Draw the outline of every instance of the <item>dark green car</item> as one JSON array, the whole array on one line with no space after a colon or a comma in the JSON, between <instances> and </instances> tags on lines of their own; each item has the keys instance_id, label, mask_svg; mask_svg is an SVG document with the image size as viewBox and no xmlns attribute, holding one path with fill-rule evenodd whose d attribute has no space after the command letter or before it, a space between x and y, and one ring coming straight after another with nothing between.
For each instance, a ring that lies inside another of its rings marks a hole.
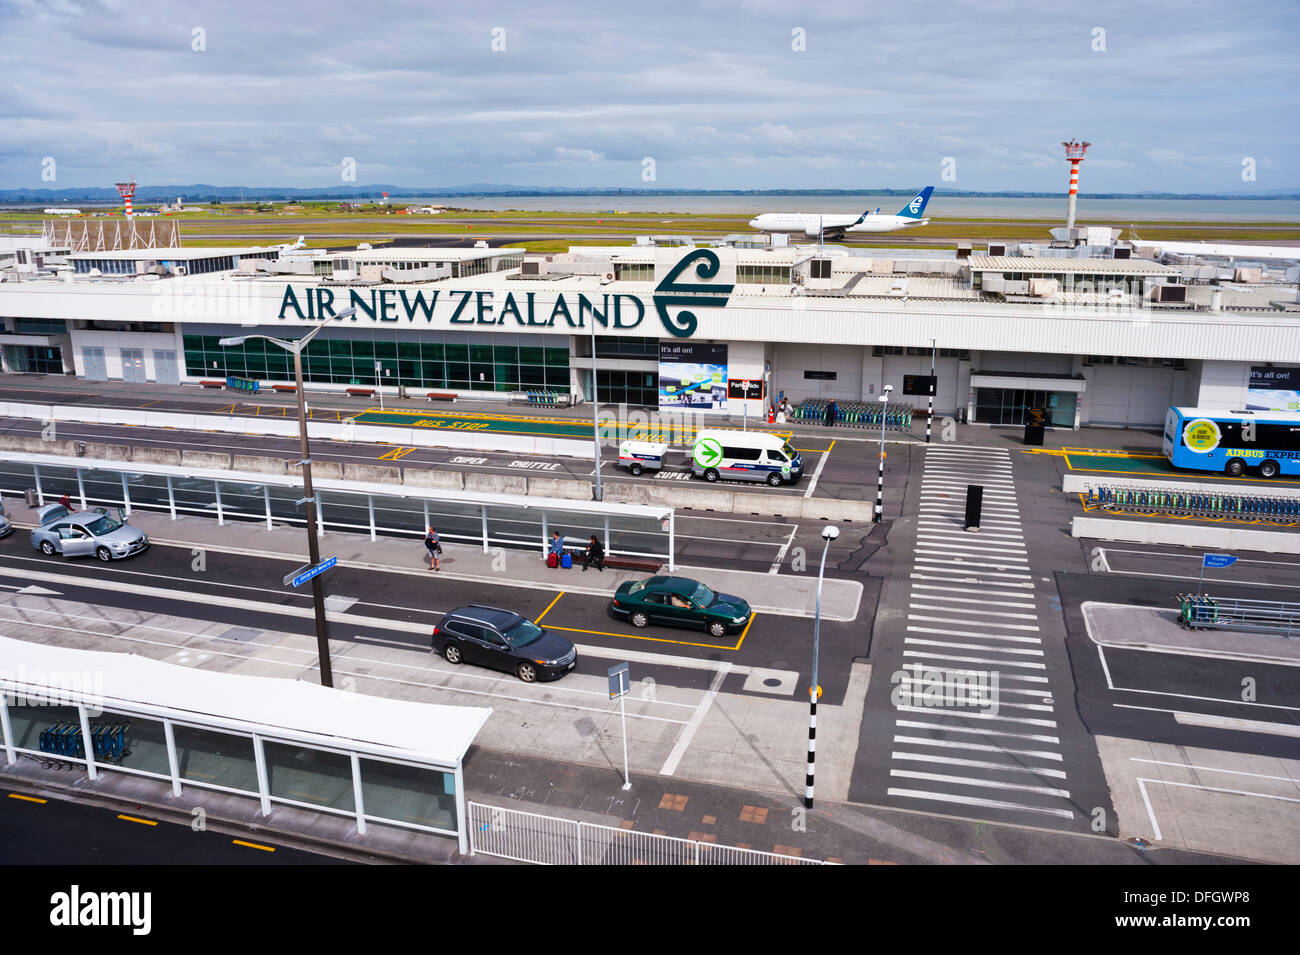
<instances>
[{"instance_id":1,"label":"dark green car","mask_svg":"<svg viewBox=\"0 0 1300 955\"><path fill-rule=\"evenodd\" d=\"M717 593L698 581L686 577L656 576L640 581L624 583L618 588L609 608L610 615L626 620L639 629L652 623L681 627L704 629L710 636L717 637L741 631L748 625L753 612L747 602L736 596Z\"/></svg>"}]
</instances>

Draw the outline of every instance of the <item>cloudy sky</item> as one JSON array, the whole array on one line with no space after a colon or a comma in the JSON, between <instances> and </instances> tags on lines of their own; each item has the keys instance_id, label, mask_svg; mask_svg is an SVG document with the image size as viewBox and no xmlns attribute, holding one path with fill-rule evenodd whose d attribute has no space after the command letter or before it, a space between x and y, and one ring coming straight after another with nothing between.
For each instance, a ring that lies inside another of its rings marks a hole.
<instances>
[{"instance_id":1,"label":"cloudy sky","mask_svg":"<svg viewBox=\"0 0 1300 955\"><path fill-rule=\"evenodd\" d=\"M283 0L165 3L142 0L0 0L0 188L105 186L128 175L143 183L338 187L355 161L355 182L434 187L473 183L644 188L912 188L932 182L959 189L1059 191L1066 177L1061 140L1081 137L1094 143L1082 173L1083 191L1260 192L1300 189L1297 46L1300 5L1293 2L1061 3L1025 2L911 3L676 0L602 3Z\"/></svg>"}]
</instances>

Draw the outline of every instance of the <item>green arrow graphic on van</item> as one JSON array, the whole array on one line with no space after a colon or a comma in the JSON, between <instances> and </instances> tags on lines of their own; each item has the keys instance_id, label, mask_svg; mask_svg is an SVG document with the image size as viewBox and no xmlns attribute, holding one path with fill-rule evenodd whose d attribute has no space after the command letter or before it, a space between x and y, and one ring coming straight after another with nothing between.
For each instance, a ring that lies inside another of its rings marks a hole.
<instances>
[{"instance_id":1,"label":"green arrow graphic on van","mask_svg":"<svg viewBox=\"0 0 1300 955\"><path fill-rule=\"evenodd\" d=\"M715 438L704 438L697 441L694 448L693 456L695 463L704 468L714 467L721 462L723 455L721 445Z\"/></svg>"}]
</instances>

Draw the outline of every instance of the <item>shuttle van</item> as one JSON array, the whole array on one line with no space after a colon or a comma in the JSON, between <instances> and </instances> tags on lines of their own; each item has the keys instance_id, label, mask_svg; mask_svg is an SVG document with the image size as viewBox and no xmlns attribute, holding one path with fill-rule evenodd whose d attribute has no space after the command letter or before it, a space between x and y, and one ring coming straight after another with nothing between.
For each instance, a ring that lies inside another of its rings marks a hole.
<instances>
[{"instance_id":1,"label":"shuttle van","mask_svg":"<svg viewBox=\"0 0 1300 955\"><path fill-rule=\"evenodd\" d=\"M799 482L803 473L803 463L800 455L779 436L759 431L715 430L700 430L696 436L692 458L692 475L713 482L721 479L734 480L761 481L773 486Z\"/></svg>"}]
</instances>

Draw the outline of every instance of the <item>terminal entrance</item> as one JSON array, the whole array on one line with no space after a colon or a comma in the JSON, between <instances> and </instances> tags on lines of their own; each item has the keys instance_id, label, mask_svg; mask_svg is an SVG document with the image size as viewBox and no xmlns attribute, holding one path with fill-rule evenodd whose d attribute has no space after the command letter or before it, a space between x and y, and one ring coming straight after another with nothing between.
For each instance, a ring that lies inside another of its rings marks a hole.
<instances>
[{"instance_id":1,"label":"terminal entrance","mask_svg":"<svg viewBox=\"0 0 1300 955\"><path fill-rule=\"evenodd\" d=\"M1046 414L1045 424L1054 427L1074 428L1077 397L1076 393L1013 388L976 388L976 422L997 425L1024 426L1030 408L1042 408Z\"/></svg>"},{"instance_id":2,"label":"terminal entrance","mask_svg":"<svg viewBox=\"0 0 1300 955\"><path fill-rule=\"evenodd\" d=\"M11 345L4 347L5 366L8 371L19 373L64 374L64 369L60 347Z\"/></svg>"}]
</instances>

